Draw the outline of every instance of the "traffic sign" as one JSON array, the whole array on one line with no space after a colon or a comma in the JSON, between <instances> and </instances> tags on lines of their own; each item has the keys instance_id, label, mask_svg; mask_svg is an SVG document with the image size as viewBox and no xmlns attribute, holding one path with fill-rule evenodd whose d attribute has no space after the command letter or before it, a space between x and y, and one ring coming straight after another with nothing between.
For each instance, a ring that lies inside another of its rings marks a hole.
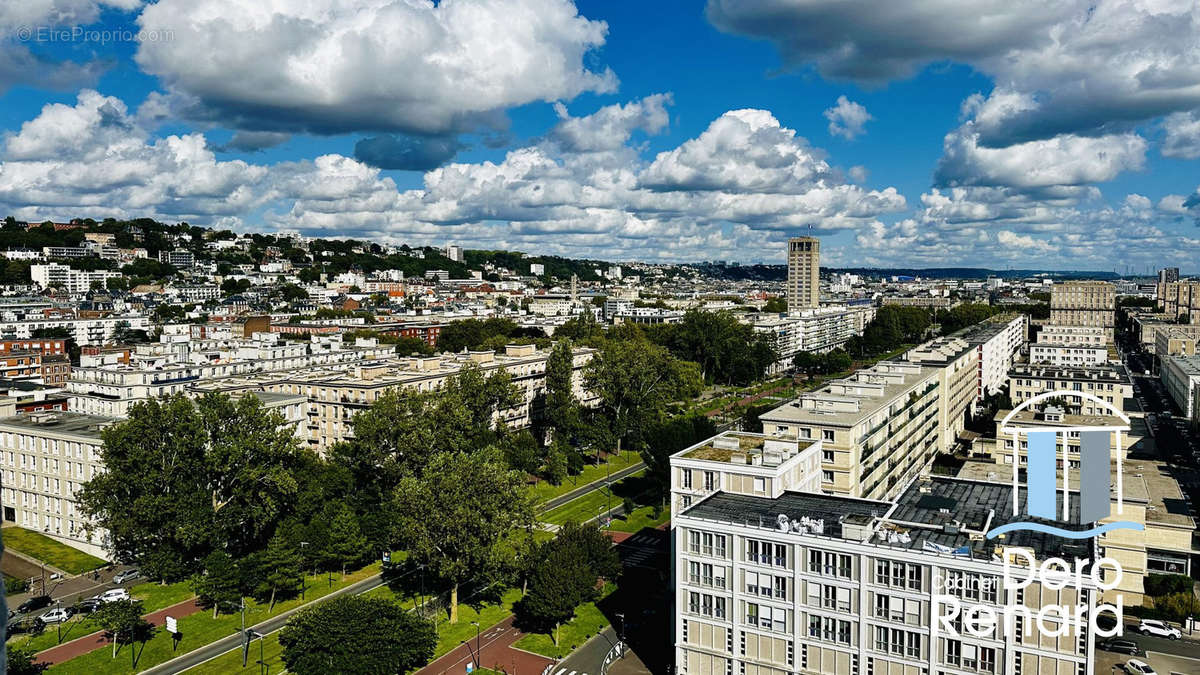
<instances>
[{"instance_id":1,"label":"traffic sign","mask_svg":"<svg viewBox=\"0 0 1200 675\"><path fill-rule=\"evenodd\" d=\"M177 624L177 620L175 617L167 616L165 619L165 624L167 632L173 634L178 633Z\"/></svg>"}]
</instances>

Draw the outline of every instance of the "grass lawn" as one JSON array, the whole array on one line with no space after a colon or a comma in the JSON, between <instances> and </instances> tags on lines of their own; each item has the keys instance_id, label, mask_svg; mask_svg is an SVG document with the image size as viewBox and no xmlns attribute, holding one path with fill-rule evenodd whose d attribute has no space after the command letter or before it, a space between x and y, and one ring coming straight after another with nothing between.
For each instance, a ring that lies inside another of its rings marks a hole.
<instances>
[{"instance_id":1,"label":"grass lawn","mask_svg":"<svg viewBox=\"0 0 1200 675\"><path fill-rule=\"evenodd\" d=\"M199 675L221 675L225 673L242 671L242 651L240 647L183 672ZM281 659L282 648L279 642L279 632L274 632L264 637L261 641L261 655L267 666L266 673L281 673L286 669ZM255 640L251 646L245 668L245 672L257 674L261 672L258 662L260 655L260 649L259 640Z\"/></svg>"},{"instance_id":2,"label":"grass lawn","mask_svg":"<svg viewBox=\"0 0 1200 675\"><path fill-rule=\"evenodd\" d=\"M210 611L202 611L177 620L183 638L177 650L173 652L171 636L160 630L143 648L141 644L133 646L140 651L138 669L143 670L166 661L189 650L195 649L237 632L241 624L240 614L222 614L214 619ZM338 589L369 577L380 571L381 563L375 563L347 575L344 581L335 572L331 589L324 574L307 577L308 588L305 601L299 597L277 602L273 611L269 611L267 604L260 604L250 599L246 599L246 626L255 624ZM88 674L99 673L132 673L130 647L126 646L120 649L116 658L111 658L111 647L102 648L50 668L47 672Z\"/></svg>"},{"instance_id":3,"label":"grass lawn","mask_svg":"<svg viewBox=\"0 0 1200 675\"><path fill-rule=\"evenodd\" d=\"M551 634L533 633L527 634L515 643L514 647L557 659L565 657L609 624L608 620L593 602L589 602L577 607L573 619L559 627L557 645ZM607 584L602 592L602 597L606 596L616 589L615 584Z\"/></svg>"},{"instance_id":4,"label":"grass lawn","mask_svg":"<svg viewBox=\"0 0 1200 675\"><path fill-rule=\"evenodd\" d=\"M103 560L66 545L37 532L18 527L4 527L0 533L5 547L22 553L71 574L79 574L99 568L108 564Z\"/></svg>"},{"instance_id":5,"label":"grass lawn","mask_svg":"<svg viewBox=\"0 0 1200 675\"><path fill-rule=\"evenodd\" d=\"M559 485L556 486L542 480L531 488L531 494L535 504L540 504L592 482L604 479L606 475L606 471L610 473L619 471L640 462L641 458L639 453L627 450L617 455L608 456L608 467L607 471L604 463L597 465L586 465L580 475L569 477Z\"/></svg>"},{"instance_id":6,"label":"grass lawn","mask_svg":"<svg viewBox=\"0 0 1200 675\"><path fill-rule=\"evenodd\" d=\"M486 604L478 610L461 602L458 608L458 621L452 624L447 621L439 621L437 626L438 642L435 652L435 659L447 653L468 639L475 640L476 628L471 622L479 622L479 631L482 632L502 621L512 613L512 605L522 597L520 589L507 589L498 604Z\"/></svg>"},{"instance_id":7,"label":"grass lawn","mask_svg":"<svg viewBox=\"0 0 1200 675\"><path fill-rule=\"evenodd\" d=\"M557 508L542 514L539 519L544 522L561 525L569 521L584 522L595 518L607 508L614 508L620 506L624 497L629 496L637 500L648 490L647 479L643 478L645 471L641 470L611 485L613 494L602 488L575 499Z\"/></svg>"},{"instance_id":8,"label":"grass lawn","mask_svg":"<svg viewBox=\"0 0 1200 675\"><path fill-rule=\"evenodd\" d=\"M656 528L670 520L670 510L664 508L658 518L653 518L654 506L644 506L636 509L631 516L627 515L621 518L615 518L606 529L624 532L637 532L645 528Z\"/></svg>"}]
</instances>

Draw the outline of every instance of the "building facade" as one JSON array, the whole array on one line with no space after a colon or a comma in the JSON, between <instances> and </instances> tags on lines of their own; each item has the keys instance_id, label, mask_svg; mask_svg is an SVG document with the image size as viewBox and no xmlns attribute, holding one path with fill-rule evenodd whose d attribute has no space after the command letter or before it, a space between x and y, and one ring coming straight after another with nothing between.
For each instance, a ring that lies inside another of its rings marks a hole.
<instances>
[{"instance_id":1,"label":"building facade","mask_svg":"<svg viewBox=\"0 0 1200 675\"><path fill-rule=\"evenodd\" d=\"M1171 398L1188 419L1195 423L1200 421L1200 356L1193 355L1189 356L1169 356L1162 359L1160 367L1160 377Z\"/></svg>"},{"instance_id":2,"label":"building facade","mask_svg":"<svg viewBox=\"0 0 1200 675\"><path fill-rule=\"evenodd\" d=\"M819 272L820 266L819 255L820 241L813 237L795 237L788 239L787 310L791 312L819 307Z\"/></svg>"},{"instance_id":3,"label":"building facade","mask_svg":"<svg viewBox=\"0 0 1200 675\"><path fill-rule=\"evenodd\" d=\"M1062 326L1084 326L1104 329L1106 344L1114 341L1115 306L1116 290L1111 283L1099 281L1069 281L1055 284L1051 287L1051 307L1050 324Z\"/></svg>"}]
</instances>

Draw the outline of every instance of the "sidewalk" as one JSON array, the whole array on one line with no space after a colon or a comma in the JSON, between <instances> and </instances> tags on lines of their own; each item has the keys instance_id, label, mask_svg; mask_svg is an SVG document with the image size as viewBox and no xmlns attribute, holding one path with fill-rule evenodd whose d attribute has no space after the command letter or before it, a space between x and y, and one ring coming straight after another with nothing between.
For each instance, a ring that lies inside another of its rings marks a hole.
<instances>
[{"instance_id":1,"label":"sidewalk","mask_svg":"<svg viewBox=\"0 0 1200 675\"><path fill-rule=\"evenodd\" d=\"M413 675L432 675L455 674L465 675L467 663L473 663L477 666L506 672L510 675L540 675L555 660L511 646L525 634L513 626L515 616L509 615L506 619L480 633L478 641L481 655L476 663L475 653L476 641L473 637L468 644L461 645L419 670Z\"/></svg>"},{"instance_id":2,"label":"sidewalk","mask_svg":"<svg viewBox=\"0 0 1200 675\"><path fill-rule=\"evenodd\" d=\"M35 662L39 662L54 665L67 661L100 648L110 646L110 641L104 637L104 631L98 631L40 652L35 657ZM167 616L178 618L202 611L198 604L198 598L193 598L163 609L144 615L145 619L157 627L163 625Z\"/></svg>"}]
</instances>

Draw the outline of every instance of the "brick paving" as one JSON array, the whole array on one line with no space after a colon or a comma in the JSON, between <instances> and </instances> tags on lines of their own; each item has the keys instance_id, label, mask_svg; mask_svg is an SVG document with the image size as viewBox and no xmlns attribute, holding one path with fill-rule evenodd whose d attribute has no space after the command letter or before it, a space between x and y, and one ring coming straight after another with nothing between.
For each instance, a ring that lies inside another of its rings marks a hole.
<instances>
[{"instance_id":1,"label":"brick paving","mask_svg":"<svg viewBox=\"0 0 1200 675\"><path fill-rule=\"evenodd\" d=\"M513 675L540 675L555 660L511 646L525 634L512 625L515 618L511 615L499 623L481 632L478 641L480 655L477 662L475 654L476 641L473 636L469 644L461 645L415 673L421 675L465 674L468 663Z\"/></svg>"}]
</instances>

